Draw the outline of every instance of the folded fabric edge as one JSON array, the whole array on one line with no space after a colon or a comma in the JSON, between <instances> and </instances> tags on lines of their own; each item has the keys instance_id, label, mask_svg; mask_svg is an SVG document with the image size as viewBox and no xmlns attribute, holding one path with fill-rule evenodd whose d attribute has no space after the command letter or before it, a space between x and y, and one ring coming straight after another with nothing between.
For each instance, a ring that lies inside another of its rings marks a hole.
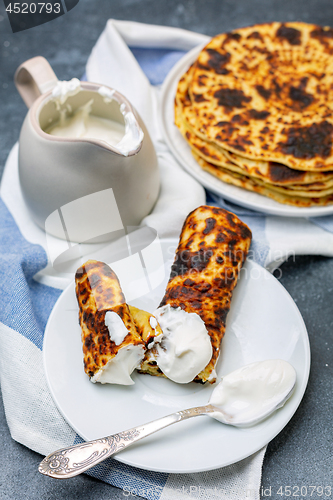
<instances>
[{"instance_id":1,"label":"folded fabric edge","mask_svg":"<svg viewBox=\"0 0 333 500\"><path fill-rule=\"evenodd\" d=\"M55 405L48 388L43 367L43 354L32 342L16 331L0 322L0 377L4 408L9 429L13 439L39 453L46 455L57 449L74 443L76 433L66 422Z\"/></svg>"},{"instance_id":2,"label":"folded fabric edge","mask_svg":"<svg viewBox=\"0 0 333 500\"><path fill-rule=\"evenodd\" d=\"M112 19L108 19L106 26L107 30L110 24L114 25L128 46L149 48L153 47L187 51L200 44L207 43L212 37L184 29L160 25L150 24L131 21L127 21Z\"/></svg>"}]
</instances>

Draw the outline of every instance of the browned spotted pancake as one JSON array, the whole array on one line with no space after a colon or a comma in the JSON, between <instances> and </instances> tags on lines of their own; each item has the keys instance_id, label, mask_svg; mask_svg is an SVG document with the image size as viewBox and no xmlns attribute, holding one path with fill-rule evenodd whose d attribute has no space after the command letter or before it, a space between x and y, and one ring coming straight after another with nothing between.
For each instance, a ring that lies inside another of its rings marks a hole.
<instances>
[{"instance_id":1,"label":"browned spotted pancake","mask_svg":"<svg viewBox=\"0 0 333 500\"><path fill-rule=\"evenodd\" d=\"M327 189L333 187L333 172L329 171L319 172L295 170L276 162L260 160L252 160L241 156L226 150L214 143L201 138L196 133L183 118L182 110L187 100L186 96L187 88L184 84L184 80L178 87L175 109L175 122L184 137L194 151L204 159L214 165L229 169L244 175L257 178L266 183L294 188L298 188L302 189L303 185L310 186L314 189Z\"/></svg>"},{"instance_id":2,"label":"browned spotted pancake","mask_svg":"<svg viewBox=\"0 0 333 500\"><path fill-rule=\"evenodd\" d=\"M75 277L77 298L79 306L79 321L81 328L81 333L84 361L84 370L91 379L97 375L118 353L120 349L129 346L142 345L142 358L145 350L145 344L138 331L122 292L117 276L106 263L90 260L77 270ZM121 318L128 332L122 343L118 346L110 338L109 331L105 323L105 313L112 310Z\"/></svg>"},{"instance_id":3,"label":"browned spotted pancake","mask_svg":"<svg viewBox=\"0 0 333 500\"><path fill-rule=\"evenodd\" d=\"M293 169L305 171L324 171L333 170L333 155L332 148L333 126L332 105L333 65L331 55L333 48L333 29L304 23L272 23L243 28L214 37L200 53L194 65L189 90L191 105L183 108L184 118L199 136L243 157L281 163Z\"/></svg>"},{"instance_id":4,"label":"browned spotted pancake","mask_svg":"<svg viewBox=\"0 0 333 500\"><path fill-rule=\"evenodd\" d=\"M292 194L284 188L272 187L259 181L258 179L237 173L214 165L206 161L202 158L194 151L191 151L200 166L206 171L218 179L222 181L257 193L270 198L278 202L298 207L325 206L333 204L333 193L326 196L311 197L298 195L298 191L294 191Z\"/></svg>"},{"instance_id":5,"label":"browned spotted pancake","mask_svg":"<svg viewBox=\"0 0 333 500\"><path fill-rule=\"evenodd\" d=\"M233 291L237 283L239 273L249 250L251 239L251 231L237 216L221 208L209 206L201 206L189 214L184 223L166 291L160 306L168 304L174 308L180 307L188 313L197 313L204 322L209 334L213 351L212 358L205 368L195 377L194 381L204 383L208 381L212 384L215 380L214 370L220 351L220 346L225 330L226 319L230 306ZM157 352L154 348L141 366L142 372L163 376L156 363Z\"/></svg>"}]
</instances>

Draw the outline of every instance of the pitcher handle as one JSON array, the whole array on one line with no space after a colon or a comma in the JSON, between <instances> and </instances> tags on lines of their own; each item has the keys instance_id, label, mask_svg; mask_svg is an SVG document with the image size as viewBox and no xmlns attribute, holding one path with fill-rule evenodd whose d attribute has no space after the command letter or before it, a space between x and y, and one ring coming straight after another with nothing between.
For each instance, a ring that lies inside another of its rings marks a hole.
<instances>
[{"instance_id":1,"label":"pitcher handle","mask_svg":"<svg viewBox=\"0 0 333 500\"><path fill-rule=\"evenodd\" d=\"M52 89L57 84L58 80L52 68L46 59L41 56L37 56L26 61L19 66L15 73L14 80L17 89L28 108L32 105L35 100L41 95Z\"/></svg>"}]
</instances>

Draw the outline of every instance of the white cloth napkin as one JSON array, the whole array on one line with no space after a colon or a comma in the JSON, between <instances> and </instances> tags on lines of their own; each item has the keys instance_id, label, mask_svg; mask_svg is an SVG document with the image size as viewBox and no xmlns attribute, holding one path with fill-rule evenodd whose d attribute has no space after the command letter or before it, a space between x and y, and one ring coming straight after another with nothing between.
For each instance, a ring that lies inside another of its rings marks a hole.
<instances>
[{"instance_id":1,"label":"white cloth napkin","mask_svg":"<svg viewBox=\"0 0 333 500\"><path fill-rule=\"evenodd\" d=\"M92 52L87 64L87 80L114 87L125 95L137 109L146 124L157 150L162 182L161 195L153 211L142 223L156 229L160 237L177 237L187 213L205 202L205 193L202 187L179 167L164 143L158 125L157 115L159 87L153 87L134 56L135 48L179 50L186 51L208 40L205 36L178 29L127 22L110 20ZM76 439L75 434L63 419L54 404L48 390L42 366L42 353L34 329L28 335L23 330L22 324L13 322L9 314L0 322L0 346L1 350L0 367L1 382L8 423L14 439L39 452L46 454L57 448L70 444ZM101 465L95 476L134 493L152 499L188 499L193 498L210 499L225 498L229 500L250 498L259 499L261 468L265 449L236 464L214 471L186 475L149 473L125 466L114 461ZM330 221L325 220L327 232L306 219L289 219L278 217L266 217L238 207L234 207L244 221L248 223L254 234L253 258L272 270L291 254L319 254L333 256L333 235L330 231ZM1 195L26 241L39 244L48 252L45 234L33 224L26 210L19 186L17 162L17 147L14 147L7 162L1 186ZM34 277L46 286L43 294L55 294L52 290L65 288L69 277L55 273L50 264ZM150 69L163 72L166 66L150 59ZM20 290L29 298L29 292L25 290L24 280L20 278ZM8 310L13 311L21 305L11 302ZM216 203L231 208L222 199L215 199ZM60 243L55 240L51 244L53 250ZM20 267L13 275L21 277ZM29 311L35 309L32 299Z\"/></svg>"}]
</instances>

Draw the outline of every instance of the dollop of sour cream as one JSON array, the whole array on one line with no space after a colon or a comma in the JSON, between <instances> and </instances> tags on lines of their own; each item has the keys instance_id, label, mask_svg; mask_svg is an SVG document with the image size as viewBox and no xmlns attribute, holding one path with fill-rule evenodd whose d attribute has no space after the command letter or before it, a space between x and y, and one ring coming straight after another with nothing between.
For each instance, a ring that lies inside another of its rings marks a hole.
<instances>
[{"instance_id":1,"label":"dollop of sour cream","mask_svg":"<svg viewBox=\"0 0 333 500\"><path fill-rule=\"evenodd\" d=\"M251 425L264 418L275 408L276 409L282 406L291 393L296 381L296 374L295 370L288 362L278 359L274 359L253 363L245 366L223 377L222 381L217 385L212 394L209 403L222 409L226 416L226 420L220 413L213 413L209 415L222 422L226 421L234 425Z\"/></svg>"},{"instance_id":2,"label":"dollop of sour cream","mask_svg":"<svg viewBox=\"0 0 333 500\"><path fill-rule=\"evenodd\" d=\"M112 311L107 311L105 315L105 319L104 321L109 331L109 335L111 340L118 346L122 343L129 332L126 327L120 316L116 312Z\"/></svg>"},{"instance_id":3,"label":"dollop of sour cream","mask_svg":"<svg viewBox=\"0 0 333 500\"><path fill-rule=\"evenodd\" d=\"M150 325L153 330L155 330L158 325L156 318L154 316L150 316L149 321Z\"/></svg>"},{"instance_id":4,"label":"dollop of sour cream","mask_svg":"<svg viewBox=\"0 0 333 500\"><path fill-rule=\"evenodd\" d=\"M107 364L97 372L95 374L91 379L92 382L98 382L103 384L107 383L125 385L133 385L134 383L130 375L131 375L135 368L139 367L144 357L145 352L145 348L142 344L138 345L129 344L129 345L121 347L115 356L109 360Z\"/></svg>"},{"instance_id":5,"label":"dollop of sour cream","mask_svg":"<svg viewBox=\"0 0 333 500\"><path fill-rule=\"evenodd\" d=\"M187 383L192 381L206 366L209 362L212 356L212 347L210 338L204 323L198 314L194 313L188 313L180 308L173 308L168 304L153 312L163 332L163 336L160 343L155 345L158 353L156 360L158 366L167 377L177 383Z\"/></svg>"},{"instance_id":6,"label":"dollop of sour cream","mask_svg":"<svg viewBox=\"0 0 333 500\"><path fill-rule=\"evenodd\" d=\"M114 357L109 360L107 364L98 371L91 379L92 382L109 383L113 384L130 385L134 384L131 375L135 368L139 367L143 359L145 352L145 346L140 344L138 345L129 344L120 348ZM107 311L105 315L105 324L109 331L110 339L118 346L122 344L129 332L121 318L115 311Z\"/></svg>"}]
</instances>

